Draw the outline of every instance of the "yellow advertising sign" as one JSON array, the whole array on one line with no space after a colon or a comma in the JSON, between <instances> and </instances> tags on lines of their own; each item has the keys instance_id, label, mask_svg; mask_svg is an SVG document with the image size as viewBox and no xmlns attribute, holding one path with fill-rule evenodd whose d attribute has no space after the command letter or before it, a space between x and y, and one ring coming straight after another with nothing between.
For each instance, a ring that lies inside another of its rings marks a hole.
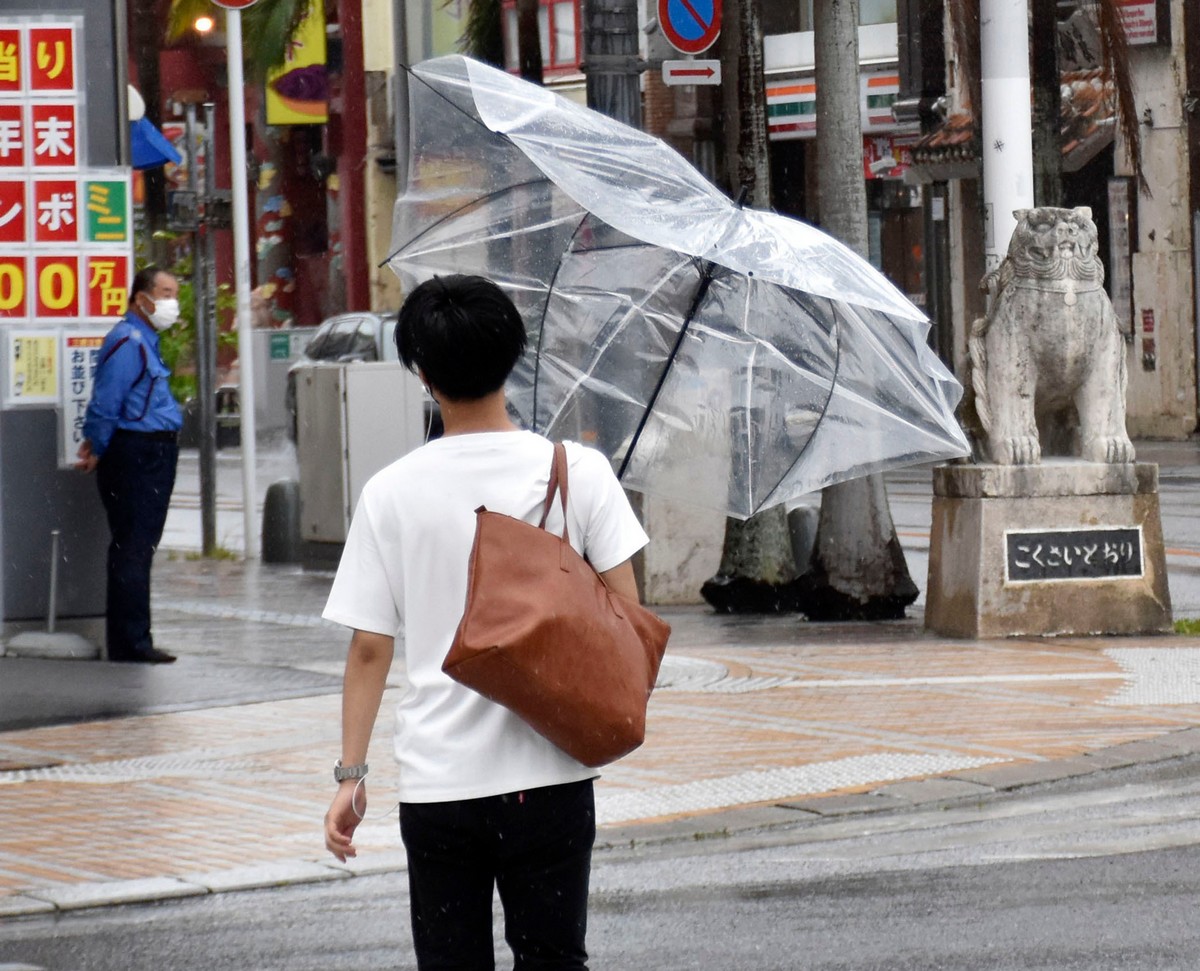
<instances>
[{"instance_id":1,"label":"yellow advertising sign","mask_svg":"<svg viewBox=\"0 0 1200 971\"><path fill-rule=\"evenodd\" d=\"M465 29L469 4L468 0L445 0L434 4L428 15L431 21L432 49L432 56L460 53L460 42Z\"/></svg>"},{"instance_id":2,"label":"yellow advertising sign","mask_svg":"<svg viewBox=\"0 0 1200 971\"><path fill-rule=\"evenodd\" d=\"M326 64L326 29L323 3L312 0L308 13L290 44L285 67L269 73L266 86L266 112L268 125L309 124L320 124L328 121L328 106L329 86Z\"/></svg>"},{"instance_id":3,"label":"yellow advertising sign","mask_svg":"<svg viewBox=\"0 0 1200 971\"><path fill-rule=\"evenodd\" d=\"M59 347L59 333L55 330L29 331L9 330L7 336L7 371L8 377L4 403L11 405L41 403L58 403Z\"/></svg>"}]
</instances>

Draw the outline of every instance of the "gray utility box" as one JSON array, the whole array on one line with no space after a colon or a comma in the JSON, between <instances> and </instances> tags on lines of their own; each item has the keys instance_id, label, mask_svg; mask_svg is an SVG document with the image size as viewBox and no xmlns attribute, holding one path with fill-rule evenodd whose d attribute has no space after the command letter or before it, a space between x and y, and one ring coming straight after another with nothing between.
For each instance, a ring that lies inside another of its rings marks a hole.
<instances>
[{"instance_id":1,"label":"gray utility box","mask_svg":"<svg viewBox=\"0 0 1200 971\"><path fill-rule=\"evenodd\" d=\"M360 362L344 364L315 364L299 368L297 374L297 451L299 475L301 539L310 543L344 543L355 504L368 478L425 441L426 394L417 377L397 362Z\"/></svg>"},{"instance_id":2,"label":"gray utility box","mask_svg":"<svg viewBox=\"0 0 1200 971\"><path fill-rule=\"evenodd\" d=\"M254 346L253 350L254 372L256 437L261 441L284 437L289 417L286 405L287 373L292 364L300 358L306 345L316 331L316 326L303 328L257 329L253 331Z\"/></svg>"}]
</instances>

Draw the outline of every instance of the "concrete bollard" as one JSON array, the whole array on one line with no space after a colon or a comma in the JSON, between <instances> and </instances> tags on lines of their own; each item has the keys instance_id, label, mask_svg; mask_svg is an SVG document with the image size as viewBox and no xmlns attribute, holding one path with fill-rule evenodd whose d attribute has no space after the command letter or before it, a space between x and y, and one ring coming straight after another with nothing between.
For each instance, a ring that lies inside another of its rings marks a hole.
<instances>
[{"instance_id":1,"label":"concrete bollard","mask_svg":"<svg viewBox=\"0 0 1200 971\"><path fill-rule=\"evenodd\" d=\"M266 493L263 512L261 546L263 563L295 563L300 561L300 502L299 483L295 480L279 480L269 486Z\"/></svg>"}]
</instances>

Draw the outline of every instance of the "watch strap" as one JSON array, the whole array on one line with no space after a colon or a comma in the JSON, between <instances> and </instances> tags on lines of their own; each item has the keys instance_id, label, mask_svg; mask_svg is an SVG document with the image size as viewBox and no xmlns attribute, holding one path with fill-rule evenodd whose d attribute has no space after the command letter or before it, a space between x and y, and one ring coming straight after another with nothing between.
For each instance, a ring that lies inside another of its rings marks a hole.
<instances>
[{"instance_id":1,"label":"watch strap","mask_svg":"<svg viewBox=\"0 0 1200 971\"><path fill-rule=\"evenodd\" d=\"M344 766L339 758L335 763L333 771L335 781L340 782L348 780L356 780L364 778L368 771L368 766L366 763Z\"/></svg>"}]
</instances>

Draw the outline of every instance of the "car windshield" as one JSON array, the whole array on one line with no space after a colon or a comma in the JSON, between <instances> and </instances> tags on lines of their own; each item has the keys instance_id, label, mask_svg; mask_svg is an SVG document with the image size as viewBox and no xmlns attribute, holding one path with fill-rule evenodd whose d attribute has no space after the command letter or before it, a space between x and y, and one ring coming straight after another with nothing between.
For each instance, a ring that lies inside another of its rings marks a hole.
<instances>
[{"instance_id":1,"label":"car windshield","mask_svg":"<svg viewBox=\"0 0 1200 971\"><path fill-rule=\"evenodd\" d=\"M377 324L372 316L350 315L330 320L310 342L305 352L308 357L315 360L330 360L349 359L373 361L378 359L377 336Z\"/></svg>"}]
</instances>

